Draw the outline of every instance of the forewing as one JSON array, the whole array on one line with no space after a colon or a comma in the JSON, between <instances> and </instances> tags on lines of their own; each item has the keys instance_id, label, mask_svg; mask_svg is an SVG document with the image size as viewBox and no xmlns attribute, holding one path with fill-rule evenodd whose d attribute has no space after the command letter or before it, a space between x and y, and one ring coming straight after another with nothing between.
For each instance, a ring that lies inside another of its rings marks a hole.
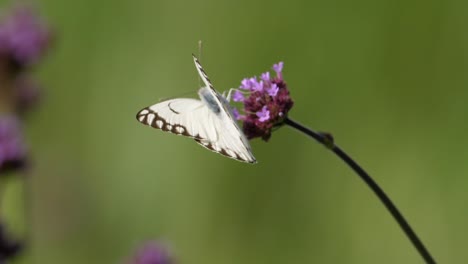
<instances>
[{"instance_id":1,"label":"forewing","mask_svg":"<svg viewBox=\"0 0 468 264\"><path fill-rule=\"evenodd\" d=\"M203 140L218 141L218 134L214 127L210 125L211 120L206 119L212 117L209 115L210 111L202 101L193 99L182 98L164 101L159 103L145 108L138 112L136 117L138 121L148 126L168 132L193 138L199 140Z\"/></svg>"},{"instance_id":2,"label":"forewing","mask_svg":"<svg viewBox=\"0 0 468 264\"><path fill-rule=\"evenodd\" d=\"M208 88L214 93L216 93L212 84L209 78L204 70L201 65L198 59L192 54L195 65L200 77Z\"/></svg>"}]
</instances>

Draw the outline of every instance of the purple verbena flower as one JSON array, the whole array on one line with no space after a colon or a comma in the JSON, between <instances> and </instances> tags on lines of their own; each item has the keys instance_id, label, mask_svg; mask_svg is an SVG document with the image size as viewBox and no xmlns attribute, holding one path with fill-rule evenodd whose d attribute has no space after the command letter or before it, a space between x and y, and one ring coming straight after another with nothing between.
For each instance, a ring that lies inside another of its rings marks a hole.
<instances>
[{"instance_id":1,"label":"purple verbena flower","mask_svg":"<svg viewBox=\"0 0 468 264\"><path fill-rule=\"evenodd\" d=\"M271 87L266 90L268 94L272 97L275 97L277 94L279 90L279 86L278 88L277 84L273 83L271 86Z\"/></svg>"},{"instance_id":2,"label":"purple verbena flower","mask_svg":"<svg viewBox=\"0 0 468 264\"><path fill-rule=\"evenodd\" d=\"M236 102L243 102L244 100L244 94L240 91L236 90L234 93L233 97L233 101Z\"/></svg>"},{"instance_id":3,"label":"purple verbena flower","mask_svg":"<svg viewBox=\"0 0 468 264\"><path fill-rule=\"evenodd\" d=\"M232 111L232 113L235 119L238 120L244 120L245 116L240 114L238 110L235 108L233 108Z\"/></svg>"},{"instance_id":4,"label":"purple verbena flower","mask_svg":"<svg viewBox=\"0 0 468 264\"><path fill-rule=\"evenodd\" d=\"M26 163L26 158L27 153L25 144L23 140L21 127L20 122L15 116L1 116L0 119L0 172L4 172L16 169L22 168Z\"/></svg>"},{"instance_id":5,"label":"purple verbena flower","mask_svg":"<svg viewBox=\"0 0 468 264\"><path fill-rule=\"evenodd\" d=\"M252 85L251 80L248 78L246 78L241 81L241 85L238 87L242 89L250 90Z\"/></svg>"},{"instance_id":6,"label":"purple verbena flower","mask_svg":"<svg viewBox=\"0 0 468 264\"><path fill-rule=\"evenodd\" d=\"M13 9L11 13L0 21L0 54L9 57L10 59L16 66L21 67L29 66L36 63L46 51L49 46L51 38L51 34L49 30L33 8L26 6L18 6Z\"/></svg>"},{"instance_id":7,"label":"purple verbena flower","mask_svg":"<svg viewBox=\"0 0 468 264\"><path fill-rule=\"evenodd\" d=\"M259 137L266 141L271 137L271 133L273 128L282 124L293 105L287 86L282 76L283 62L279 62L273 66L273 69L276 73L276 77L272 78L266 78L270 75L264 72L261 76L262 81L257 81L257 78L243 79L242 84L246 80L250 80L250 92L249 96L244 98L243 103L243 114L242 119L236 118L243 121L243 131L248 139Z\"/></svg>"},{"instance_id":8,"label":"purple verbena flower","mask_svg":"<svg viewBox=\"0 0 468 264\"><path fill-rule=\"evenodd\" d=\"M279 64L274 64L272 68L277 74L280 74L282 71L284 63L282 62L277 63Z\"/></svg>"},{"instance_id":9,"label":"purple verbena flower","mask_svg":"<svg viewBox=\"0 0 468 264\"><path fill-rule=\"evenodd\" d=\"M264 122L270 119L270 112L265 104L264 106L263 106L261 111L256 112L256 114L259 119L257 119L261 122Z\"/></svg>"},{"instance_id":10,"label":"purple verbena flower","mask_svg":"<svg viewBox=\"0 0 468 264\"><path fill-rule=\"evenodd\" d=\"M261 79L265 81L266 82L270 81L270 73L268 72L263 73L261 75Z\"/></svg>"},{"instance_id":11,"label":"purple verbena flower","mask_svg":"<svg viewBox=\"0 0 468 264\"><path fill-rule=\"evenodd\" d=\"M257 78L256 77L252 77L249 79L250 85L250 89L248 89L252 91L258 84Z\"/></svg>"},{"instance_id":12,"label":"purple verbena flower","mask_svg":"<svg viewBox=\"0 0 468 264\"><path fill-rule=\"evenodd\" d=\"M255 83L251 90L253 91L257 91L259 92L263 91L264 87L264 83L262 79L261 81Z\"/></svg>"},{"instance_id":13,"label":"purple verbena flower","mask_svg":"<svg viewBox=\"0 0 468 264\"><path fill-rule=\"evenodd\" d=\"M166 248L157 242L149 242L139 249L136 254L132 260L129 264L173 264L172 258L170 254Z\"/></svg>"}]
</instances>

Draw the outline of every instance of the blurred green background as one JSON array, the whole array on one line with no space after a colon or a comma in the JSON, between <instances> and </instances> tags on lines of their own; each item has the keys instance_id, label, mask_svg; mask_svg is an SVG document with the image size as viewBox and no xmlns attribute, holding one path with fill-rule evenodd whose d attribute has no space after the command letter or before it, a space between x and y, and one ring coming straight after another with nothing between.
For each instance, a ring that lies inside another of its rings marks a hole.
<instances>
[{"instance_id":1,"label":"blurred green background","mask_svg":"<svg viewBox=\"0 0 468 264\"><path fill-rule=\"evenodd\" d=\"M259 163L254 166L239 163L207 151L190 140L160 132L141 125L134 119L137 111L164 98L196 93L198 80L190 53L198 53L197 40L205 42L201 61L219 91L238 86L242 78L260 74L280 60L285 62L284 75L296 103L289 116L315 129L332 132L338 143L370 173L396 203L436 259L442 263L465 263L468 258L468 123L468 2L460 0L418 1L323 0L305 1L217 1L83 0L77 1L45 0L38 3L42 12L56 31L56 45L36 73L45 89L42 105L27 123L27 133L34 159L31 200L32 216L23 222L21 212L21 181L13 180L5 187L4 210L11 225L32 228L32 250L15 263L123 263L142 242L157 238L170 245L179 264L379 263L422 263L421 258L381 204L356 175L331 153L308 138L287 127L277 130L268 144L254 139L252 146Z\"/></svg>"}]
</instances>

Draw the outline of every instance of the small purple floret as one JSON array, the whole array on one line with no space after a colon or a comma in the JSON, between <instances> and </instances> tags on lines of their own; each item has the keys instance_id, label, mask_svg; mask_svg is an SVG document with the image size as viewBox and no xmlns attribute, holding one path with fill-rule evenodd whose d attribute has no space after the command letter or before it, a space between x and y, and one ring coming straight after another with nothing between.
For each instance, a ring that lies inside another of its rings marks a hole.
<instances>
[{"instance_id":1,"label":"small purple floret","mask_svg":"<svg viewBox=\"0 0 468 264\"><path fill-rule=\"evenodd\" d=\"M256 113L257 117L258 117L260 122L264 122L270 119L270 112L267 107L266 105L264 106L263 106L262 110Z\"/></svg>"},{"instance_id":2,"label":"small purple floret","mask_svg":"<svg viewBox=\"0 0 468 264\"><path fill-rule=\"evenodd\" d=\"M241 83L241 86L238 88L250 90L252 85L251 80L248 78L244 78Z\"/></svg>"},{"instance_id":3,"label":"small purple floret","mask_svg":"<svg viewBox=\"0 0 468 264\"><path fill-rule=\"evenodd\" d=\"M268 72L263 73L261 75L261 79L265 81L266 82L270 81L270 73Z\"/></svg>"},{"instance_id":4,"label":"small purple floret","mask_svg":"<svg viewBox=\"0 0 468 264\"><path fill-rule=\"evenodd\" d=\"M279 90L279 86L278 88L277 84L273 83L271 86L271 87L266 90L268 94L272 97L275 97L277 94Z\"/></svg>"},{"instance_id":5,"label":"small purple floret","mask_svg":"<svg viewBox=\"0 0 468 264\"><path fill-rule=\"evenodd\" d=\"M240 113L239 112L236 108L233 108L231 112L232 112L232 114L236 120L239 120Z\"/></svg>"},{"instance_id":6,"label":"small purple floret","mask_svg":"<svg viewBox=\"0 0 468 264\"><path fill-rule=\"evenodd\" d=\"M273 66L273 70L278 74L280 74L282 71L284 63L282 62L277 63L279 64L274 64Z\"/></svg>"},{"instance_id":7,"label":"small purple floret","mask_svg":"<svg viewBox=\"0 0 468 264\"><path fill-rule=\"evenodd\" d=\"M233 108L232 111L232 113L235 119L238 120L244 120L242 119L246 116L241 115L237 109L235 108Z\"/></svg>"},{"instance_id":8,"label":"small purple floret","mask_svg":"<svg viewBox=\"0 0 468 264\"><path fill-rule=\"evenodd\" d=\"M236 102L243 102L244 100L244 96L242 92L237 90L234 93L233 97L233 101Z\"/></svg>"},{"instance_id":9,"label":"small purple floret","mask_svg":"<svg viewBox=\"0 0 468 264\"><path fill-rule=\"evenodd\" d=\"M253 89L252 87L252 91L256 91L260 92L263 91L264 87L264 83L263 80L260 81L254 84Z\"/></svg>"},{"instance_id":10,"label":"small purple floret","mask_svg":"<svg viewBox=\"0 0 468 264\"><path fill-rule=\"evenodd\" d=\"M259 85L258 84L257 79L256 77L253 77L249 79L250 83L250 90L253 90L255 86Z\"/></svg>"}]
</instances>

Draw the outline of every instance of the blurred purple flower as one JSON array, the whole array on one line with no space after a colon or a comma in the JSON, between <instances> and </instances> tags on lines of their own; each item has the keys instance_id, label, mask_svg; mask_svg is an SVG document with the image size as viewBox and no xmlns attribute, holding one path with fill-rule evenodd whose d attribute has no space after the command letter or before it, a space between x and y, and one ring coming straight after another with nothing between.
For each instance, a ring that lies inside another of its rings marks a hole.
<instances>
[{"instance_id":1,"label":"blurred purple flower","mask_svg":"<svg viewBox=\"0 0 468 264\"><path fill-rule=\"evenodd\" d=\"M245 117L245 116L240 114L238 110L235 108L233 108L232 111L232 113L235 119L239 120L243 120Z\"/></svg>"},{"instance_id":2,"label":"blurred purple flower","mask_svg":"<svg viewBox=\"0 0 468 264\"><path fill-rule=\"evenodd\" d=\"M46 26L39 18L33 8L18 5L12 8L0 18L0 106L2 110L0 117L0 175L22 169L27 165L28 152L23 138L22 123L22 115L36 103L39 96L39 87L29 76L30 67L37 63L49 46L51 34ZM22 249L23 245L8 237L2 224L0 222L0 263L5 263Z\"/></svg>"},{"instance_id":3,"label":"blurred purple flower","mask_svg":"<svg viewBox=\"0 0 468 264\"><path fill-rule=\"evenodd\" d=\"M17 66L21 68L35 64L42 56L46 51L50 44L51 40L51 34L48 28L42 20L38 16L34 8L26 6L17 6L11 10L10 14L2 19L0 25L0 54L9 58Z\"/></svg>"},{"instance_id":4,"label":"blurred purple flower","mask_svg":"<svg viewBox=\"0 0 468 264\"><path fill-rule=\"evenodd\" d=\"M1 116L0 119L0 172L3 172L21 168L25 166L27 158L27 153L25 144L23 140L21 126L19 121L16 116Z\"/></svg>"},{"instance_id":5,"label":"blurred purple flower","mask_svg":"<svg viewBox=\"0 0 468 264\"><path fill-rule=\"evenodd\" d=\"M293 105L287 86L282 76L283 62L279 62L278 64L274 64L273 69L276 73L276 77L271 78L269 72L261 75L261 81L257 81L256 77L250 78L246 78L242 81L241 88L251 91L248 97L244 98L243 103L243 111L244 115L237 114L237 119L243 121L243 131L249 140L258 137L260 137L267 142L271 136L271 133L273 128L282 124ZM247 86L247 79L249 82Z\"/></svg>"},{"instance_id":6,"label":"blurred purple flower","mask_svg":"<svg viewBox=\"0 0 468 264\"><path fill-rule=\"evenodd\" d=\"M172 258L167 250L164 246L157 242L149 242L139 249L133 259L129 264L173 264Z\"/></svg>"},{"instance_id":7,"label":"blurred purple flower","mask_svg":"<svg viewBox=\"0 0 468 264\"><path fill-rule=\"evenodd\" d=\"M21 115L28 111L37 103L40 93L39 85L29 77L29 67L37 63L49 47L51 40L51 34L48 28L38 15L35 8L24 4L17 4L3 13L0 20L0 94L3 98L2 102L5 112L12 113L14 112Z\"/></svg>"}]
</instances>

